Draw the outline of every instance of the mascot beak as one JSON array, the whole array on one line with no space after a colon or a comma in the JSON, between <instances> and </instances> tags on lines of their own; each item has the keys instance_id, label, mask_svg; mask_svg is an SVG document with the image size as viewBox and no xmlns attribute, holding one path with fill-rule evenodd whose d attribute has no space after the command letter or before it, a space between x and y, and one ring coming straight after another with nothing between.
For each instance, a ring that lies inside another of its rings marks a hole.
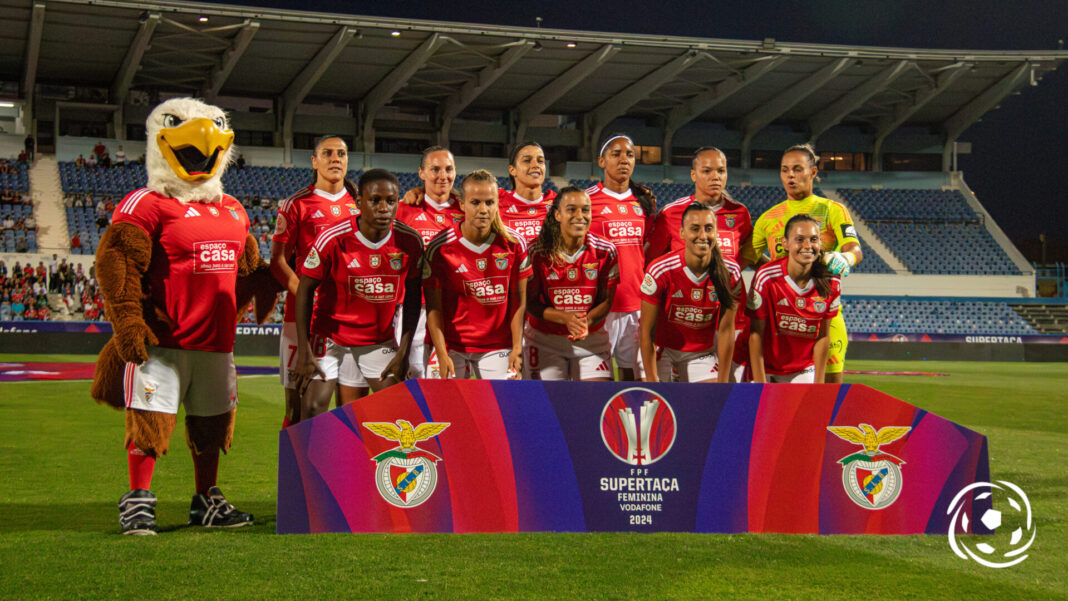
<instances>
[{"instance_id":1,"label":"mascot beak","mask_svg":"<svg viewBox=\"0 0 1068 601\"><path fill-rule=\"evenodd\" d=\"M196 117L176 127L161 129L157 136L157 143L164 158L178 177L186 182L196 182L211 179L217 172L221 157L225 156L234 139L234 131L219 129L210 119Z\"/></svg>"}]
</instances>

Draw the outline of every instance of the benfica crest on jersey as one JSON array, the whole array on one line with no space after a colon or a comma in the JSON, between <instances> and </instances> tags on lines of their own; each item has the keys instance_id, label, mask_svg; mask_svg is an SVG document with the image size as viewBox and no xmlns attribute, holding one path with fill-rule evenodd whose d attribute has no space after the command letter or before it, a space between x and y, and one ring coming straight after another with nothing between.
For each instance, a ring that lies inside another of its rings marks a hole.
<instances>
[{"instance_id":1,"label":"benfica crest on jersey","mask_svg":"<svg viewBox=\"0 0 1068 601\"><path fill-rule=\"evenodd\" d=\"M831 426L827 428L834 435L849 442L863 446L865 451L855 453L837 460L843 467L843 485L846 493L853 502L864 509L875 510L882 509L894 503L900 494L902 483L902 475L900 467L906 463L899 458L884 452L879 453L879 447L902 437L910 431L912 427L890 426L875 430L871 425L863 423L858 427Z\"/></svg>"},{"instance_id":2,"label":"benfica crest on jersey","mask_svg":"<svg viewBox=\"0 0 1068 601\"><path fill-rule=\"evenodd\" d=\"M493 253L496 268L503 271L508 269L508 259L509 253Z\"/></svg>"},{"instance_id":3,"label":"benfica crest on jersey","mask_svg":"<svg viewBox=\"0 0 1068 601\"><path fill-rule=\"evenodd\" d=\"M593 280L597 279L598 273L598 263L587 263L583 264L584 272L587 279Z\"/></svg>"},{"instance_id":4,"label":"benfica crest on jersey","mask_svg":"<svg viewBox=\"0 0 1068 601\"><path fill-rule=\"evenodd\" d=\"M230 207L229 211L234 220L240 220L240 219L235 209L231 208Z\"/></svg>"},{"instance_id":5,"label":"benfica crest on jersey","mask_svg":"<svg viewBox=\"0 0 1068 601\"><path fill-rule=\"evenodd\" d=\"M736 223L735 215L731 214L725 216L725 223L726 227L732 229L735 227Z\"/></svg>"},{"instance_id":6,"label":"benfica crest on jersey","mask_svg":"<svg viewBox=\"0 0 1068 601\"><path fill-rule=\"evenodd\" d=\"M404 262L404 253L387 253L390 262L390 266L393 270L398 271L402 269Z\"/></svg>"},{"instance_id":7,"label":"benfica crest on jersey","mask_svg":"<svg viewBox=\"0 0 1068 601\"><path fill-rule=\"evenodd\" d=\"M813 303L813 307L816 312L821 313L825 312L827 307L826 303L822 301L816 301Z\"/></svg>"},{"instance_id":8,"label":"benfica crest on jersey","mask_svg":"<svg viewBox=\"0 0 1068 601\"><path fill-rule=\"evenodd\" d=\"M637 216L642 216L643 213L641 207L637 204L633 204L632 207L633 213Z\"/></svg>"},{"instance_id":9,"label":"benfica crest on jersey","mask_svg":"<svg viewBox=\"0 0 1068 601\"><path fill-rule=\"evenodd\" d=\"M376 456L372 460L377 462L375 480L379 493L386 502L401 508L409 508L417 506L428 500L436 488L437 480L436 463L442 459L431 452L416 446L417 442L428 439L443 431L452 424L448 422L426 422L414 427L408 421L401 419L394 423L384 422L365 422L363 426L382 438L401 443L396 447Z\"/></svg>"}]
</instances>

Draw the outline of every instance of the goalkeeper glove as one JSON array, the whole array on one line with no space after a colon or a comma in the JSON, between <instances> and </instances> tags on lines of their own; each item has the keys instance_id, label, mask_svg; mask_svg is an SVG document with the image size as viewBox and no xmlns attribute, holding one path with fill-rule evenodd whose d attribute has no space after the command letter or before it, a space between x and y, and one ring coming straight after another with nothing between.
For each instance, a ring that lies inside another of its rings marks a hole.
<instances>
[{"instance_id":1,"label":"goalkeeper glove","mask_svg":"<svg viewBox=\"0 0 1068 601\"><path fill-rule=\"evenodd\" d=\"M853 253L833 252L824 252L822 257L830 272L835 275L842 277L848 276L851 271L851 267L856 263L856 258Z\"/></svg>"}]
</instances>

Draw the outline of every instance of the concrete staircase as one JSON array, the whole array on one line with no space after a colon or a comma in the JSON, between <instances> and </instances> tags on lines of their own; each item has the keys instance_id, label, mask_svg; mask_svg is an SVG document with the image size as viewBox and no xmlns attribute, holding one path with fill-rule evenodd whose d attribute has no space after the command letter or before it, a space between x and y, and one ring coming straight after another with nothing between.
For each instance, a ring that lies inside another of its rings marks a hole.
<instances>
[{"instance_id":1,"label":"concrete staircase","mask_svg":"<svg viewBox=\"0 0 1068 601\"><path fill-rule=\"evenodd\" d=\"M34 211L38 224L38 248L40 253L68 253L70 248L70 239L57 160L54 155L39 155L29 171L30 194L34 207Z\"/></svg>"},{"instance_id":2,"label":"concrete staircase","mask_svg":"<svg viewBox=\"0 0 1068 601\"><path fill-rule=\"evenodd\" d=\"M1068 334L1068 306L1062 305L1015 304L1010 306L1042 334Z\"/></svg>"}]
</instances>

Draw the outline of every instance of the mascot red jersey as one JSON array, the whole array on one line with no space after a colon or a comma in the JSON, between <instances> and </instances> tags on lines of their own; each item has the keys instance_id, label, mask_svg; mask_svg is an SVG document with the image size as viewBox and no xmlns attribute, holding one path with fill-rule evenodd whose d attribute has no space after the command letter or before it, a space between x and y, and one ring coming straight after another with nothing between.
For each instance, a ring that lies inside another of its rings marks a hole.
<instances>
[{"instance_id":1,"label":"mascot red jersey","mask_svg":"<svg viewBox=\"0 0 1068 601\"><path fill-rule=\"evenodd\" d=\"M157 457L166 454L180 404L185 406L187 441L193 455L196 494L192 497L189 524L210 527L235 527L252 523L252 515L234 509L215 484L220 452L228 451L233 435L237 398L233 348L236 323L245 306L255 297L258 317L264 318L273 306L277 289L249 231L249 219L240 203L223 193L221 177L231 158L233 135L223 110L191 98L175 98L156 107L147 118L147 187L129 193L114 211L113 222L100 241L96 257L96 271L114 333L98 357L92 389L93 399L124 410L130 489L119 501L120 525L124 534L156 534L155 496L149 491Z\"/></svg>"}]
</instances>

